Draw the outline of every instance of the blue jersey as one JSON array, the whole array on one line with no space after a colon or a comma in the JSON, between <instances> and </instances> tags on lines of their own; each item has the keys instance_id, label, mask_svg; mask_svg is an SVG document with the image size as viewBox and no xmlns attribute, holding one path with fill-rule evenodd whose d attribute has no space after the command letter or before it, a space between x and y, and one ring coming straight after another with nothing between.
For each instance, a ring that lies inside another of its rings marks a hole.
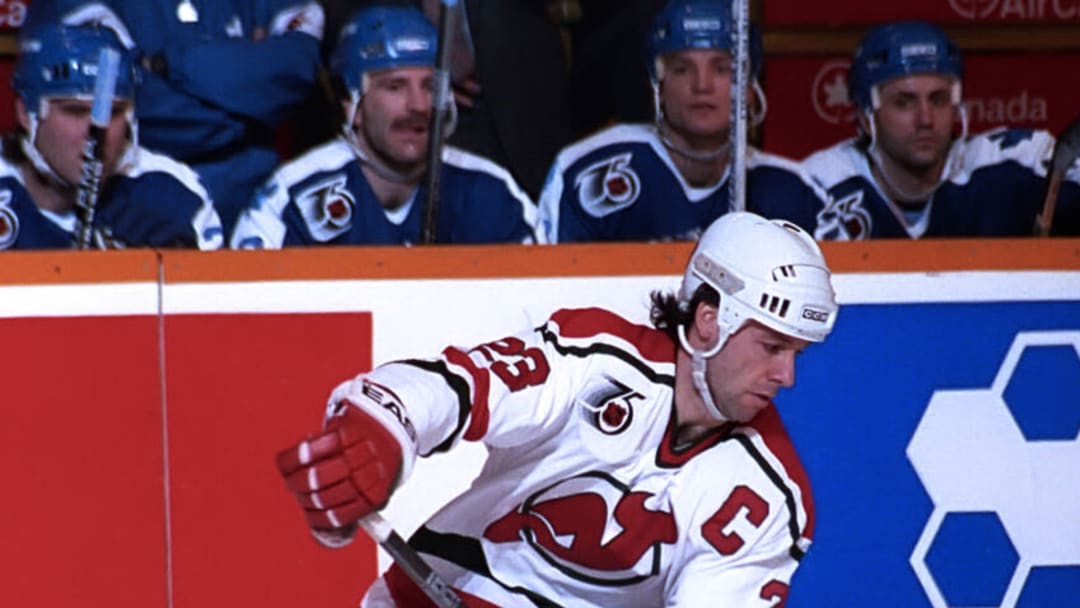
<instances>
[{"instance_id":1,"label":"blue jersey","mask_svg":"<svg viewBox=\"0 0 1080 608\"><path fill-rule=\"evenodd\" d=\"M376 197L350 144L343 139L336 139L313 149L278 170L240 218L230 242L232 248L276 248L292 245L336 244L345 245L372 244L400 245L419 243L426 189L422 184L415 189L410 200L394 210L386 210ZM435 239L437 243L534 243L535 207L506 170L487 160L449 146L444 146Z\"/></svg>"},{"instance_id":2,"label":"blue jersey","mask_svg":"<svg viewBox=\"0 0 1080 608\"><path fill-rule=\"evenodd\" d=\"M106 181L100 195L94 222L94 241L96 246L106 248L139 247L196 247L200 249L222 248L224 239L220 221L204 189L191 169L169 158L140 149L128 155L122 169ZM38 208L25 186L20 169L5 159L0 159L0 249L58 249L75 247L75 212L58 214Z\"/></svg>"},{"instance_id":3,"label":"blue jersey","mask_svg":"<svg viewBox=\"0 0 1080 608\"><path fill-rule=\"evenodd\" d=\"M59 20L71 25L97 21L116 29L127 44L135 45L141 55L160 57L165 67L157 71L141 70L135 105L141 144L189 164L198 171L228 225L281 160L274 149L275 130L312 93L321 61L320 48L325 15L315 0L219 0L192 3L195 12L181 10L179 0L40 0L30 4L25 29L32 29L35 23Z\"/></svg>"},{"instance_id":4,"label":"blue jersey","mask_svg":"<svg viewBox=\"0 0 1080 608\"><path fill-rule=\"evenodd\" d=\"M731 210L728 173L716 184L706 187L693 187L680 173L654 127L647 125L617 125L562 149L555 161L540 198L540 226L548 242L611 241L694 240L717 218ZM747 161L747 209L766 217L787 219L812 232L816 215L824 206L823 195L795 162L751 149Z\"/></svg>"},{"instance_id":5,"label":"blue jersey","mask_svg":"<svg viewBox=\"0 0 1080 608\"><path fill-rule=\"evenodd\" d=\"M866 149L852 139L812 154L803 162L807 172L829 192L832 203L819 215L816 238L823 240L882 238L1032 236L1037 214L1041 212L1047 189L1047 169L1054 147L1054 137L1045 131L1000 128L953 142L945 165L942 182L930 196L925 207L915 212L906 212L889 197L875 179ZM1054 233L1077 234L1080 215L1080 168L1073 166L1061 188L1054 220Z\"/></svg>"}]
</instances>

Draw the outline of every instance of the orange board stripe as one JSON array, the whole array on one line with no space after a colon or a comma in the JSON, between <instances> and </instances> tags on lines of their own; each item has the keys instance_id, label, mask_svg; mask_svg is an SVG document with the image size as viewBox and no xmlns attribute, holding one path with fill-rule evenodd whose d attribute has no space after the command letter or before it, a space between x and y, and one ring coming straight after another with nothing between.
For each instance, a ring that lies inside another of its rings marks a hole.
<instances>
[{"instance_id":1,"label":"orange board stripe","mask_svg":"<svg viewBox=\"0 0 1080 608\"><path fill-rule=\"evenodd\" d=\"M220 251L214 252L134 250L102 252L8 252L0 256L0 285L156 281L160 260L168 283L338 279L345 278L383 279L665 275L680 275L693 246L689 242L639 244L572 244L549 246L496 245L413 247L317 247L267 251ZM894 240L822 244L833 272L934 272L976 270L1080 270L1080 238L1060 239L949 239L918 241Z\"/></svg>"}]
</instances>

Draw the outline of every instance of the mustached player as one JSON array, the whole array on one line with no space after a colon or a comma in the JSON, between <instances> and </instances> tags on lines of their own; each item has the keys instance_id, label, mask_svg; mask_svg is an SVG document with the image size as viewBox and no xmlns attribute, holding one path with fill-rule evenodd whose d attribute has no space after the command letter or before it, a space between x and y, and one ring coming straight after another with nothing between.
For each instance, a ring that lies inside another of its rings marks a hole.
<instances>
[{"instance_id":1,"label":"mustached player","mask_svg":"<svg viewBox=\"0 0 1080 608\"><path fill-rule=\"evenodd\" d=\"M795 383L795 356L830 333L838 310L825 259L809 234L791 223L737 211L723 216L706 230L691 257L678 293L653 293L650 326L636 324L600 308L558 310L541 326L467 349L449 347L435 358L389 362L338 386L330 395L323 433L279 453L278 464L316 539L331 547L349 542L358 519L381 508L413 468L414 460L454 448L463 441L482 441L490 455L472 487L446 505L415 533L410 543L470 606L529 607L562 605L600 608L722 605L763 608L783 604L794 572L811 541L814 518L809 484L772 401L779 391ZM395 565L368 591L363 606L430 606L418 588Z\"/></svg>"},{"instance_id":2,"label":"mustached player","mask_svg":"<svg viewBox=\"0 0 1080 608\"><path fill-rule=\"evenodd\" d=\"M940 28L924 22L895 22L872 29L856 49L848 77L849 95L857 109L858 136L812 154L804 162L805 169L830 193L831 203L818 217L817 239L840 239L1005 236L1031 236L1037 213L1041 211L1047 189L1047 170L1056 141L1047 131L1001 127L972 137L967 135L967 115L962 102L963 66L960 51ZM1080 164L1073 165L1060 189L1053 231L1058 234L1080 234Z\"/></svg>"},{"instance_id":3,"label":"mustached player","mask_svg":"<svg viewBox=\"0 0 1080 608\"><path fill-rule=\"evenodd\" d=\"M241 217L230 240L233 248L276 248L293 245L356 244L418 244L427 194L423 178L426 173L437 35L434 25L415 7L374 6L362 10L344 26L331 65L343 85L344 123L341 136L316 148L278 169ZM436 243L534 242L535 207L502 166L448 145L442 151Z\"/></svg>"},{"instance_id":4,"label":"mustached player","mask_svg":"<svg viewBox=\"0 0 1080 608\"><path fill-rule=\"evenodd\" d=\"M541 226L549 242L693 240L716 218L733 209L729 198L730 98L734 63L731 55L733 23L730 2L717 0L672 0L655 18L649 37L649 68L656 108L655 125L627 124L614 126L562 149L551 169L539 201ZM787 219L811 231L825 197L796 163L749 148L746 209L767 217ZM753 84L747 92L755 124L765 119L765 97L756 80L762 64L760 38L751 30L751 67Z\"/></svg>"}]
</instances>

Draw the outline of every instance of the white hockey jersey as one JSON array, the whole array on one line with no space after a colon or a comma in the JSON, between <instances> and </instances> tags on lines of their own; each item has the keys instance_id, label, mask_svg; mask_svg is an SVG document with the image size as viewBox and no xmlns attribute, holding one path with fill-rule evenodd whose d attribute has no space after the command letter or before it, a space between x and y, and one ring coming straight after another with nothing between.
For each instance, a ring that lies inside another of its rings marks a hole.
<instances>
[{"instance_id":1,"label":"white hockey jersey","mask_svg":"<svg viewBox=\"0 0 1080 608\"><path fill-rule=\"evenodd\" d=\"M813 512L808 480L773 406L745 425L725 424L687 446L675 444L676 415L673 401L676 345L663 331L633 323L602 309L560 310L537 329L468 349L447 348L439 358L388 363L339 386L332 395L328 417L337 412L337 402L346 398L386 420L424 456L452 448L461 440L483 441L490 453L487 462L470 489L438 511L409 542L452 586L481 601L470 600L470 606L575 606L605 608L656 606L737 606L741 608L776 606L783 602L792 576L812 537ZM418 589L394 566L368 593L364 606L431 606Z\"/></svg>"}]
</instances>

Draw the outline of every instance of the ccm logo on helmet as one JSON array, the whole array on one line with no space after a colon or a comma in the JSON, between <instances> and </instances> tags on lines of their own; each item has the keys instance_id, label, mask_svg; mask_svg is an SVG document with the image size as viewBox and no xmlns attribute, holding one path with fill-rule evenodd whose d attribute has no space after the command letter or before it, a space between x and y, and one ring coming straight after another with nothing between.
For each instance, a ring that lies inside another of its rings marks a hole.
<instances>
[{"instance_id":1,"label":"ccm logo on helmet","mask_svg":"<svg viewBox=\"0 0 1080 608\"><path fill-rule=\"evenodd\" d=\"M802 311L802 318L805 319L821 323L826 323L829 316L829 312L813 309L805 306Z\"/></svg>"}]
</instances>

